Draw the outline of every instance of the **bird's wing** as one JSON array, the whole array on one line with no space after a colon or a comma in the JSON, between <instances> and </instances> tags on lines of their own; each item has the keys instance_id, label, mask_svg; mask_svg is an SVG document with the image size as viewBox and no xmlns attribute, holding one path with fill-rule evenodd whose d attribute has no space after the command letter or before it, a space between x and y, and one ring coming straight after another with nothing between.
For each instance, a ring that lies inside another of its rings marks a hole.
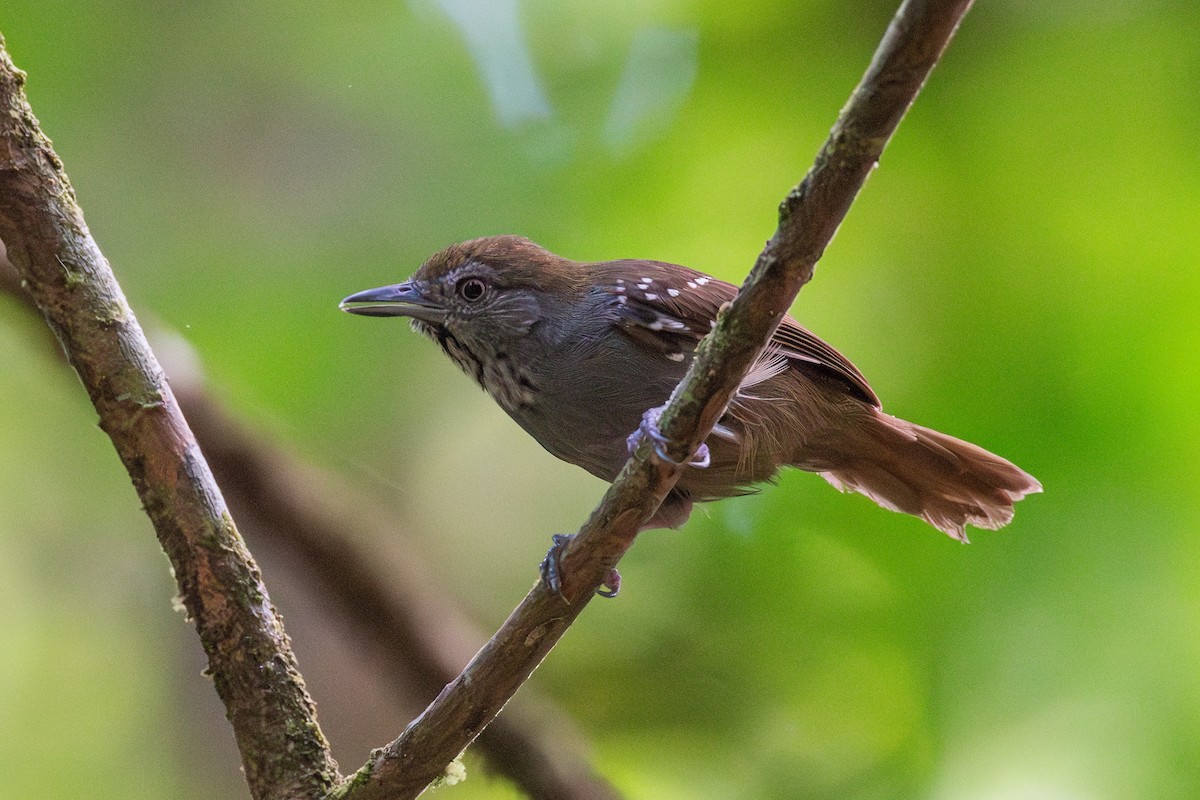
<instances>
[{"instance_id":1,"label":"bird's wing","mask_svg":"<svg viewBox=\"0 0 1200 800\"><path fill-rule=\"evenodd\" d=\"M682 361L689 357L701 338L712 329L719 307L735 298L738 290L731 284L685 267L653 261L626 260L597 265L599 288L611 296L618 330L673 361ZM879 400L860 371L834 348L803 327L790 316L785 316L771 339L771 352L786 358L792 366L802 371L816 369L840 379L860 399L876 407L880 406Z\"/></svg>"}]
</instances>

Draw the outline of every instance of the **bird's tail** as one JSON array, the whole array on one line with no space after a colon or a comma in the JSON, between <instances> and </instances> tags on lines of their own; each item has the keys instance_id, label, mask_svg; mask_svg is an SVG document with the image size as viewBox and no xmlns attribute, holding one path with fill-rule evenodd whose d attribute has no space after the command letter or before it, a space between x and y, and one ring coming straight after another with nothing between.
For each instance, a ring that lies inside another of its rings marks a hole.
<instances>
[{"instance_id":1,"label":"bird's tail","mask_svg":"<svg viewBox=\"0 0 1200 800\"><path fill-rule=\"evenodd\" d=\"M860 492L885 508L917 516L956 539L966 542L965 525L996 530L1012 520L1014 502L1043 489L1036 479L1008 461L970 443L871 409L854 435L859 441L850 443L850 458L842 458L833 468L819 473L839 490Z\"/></svg>"}]
</instances>

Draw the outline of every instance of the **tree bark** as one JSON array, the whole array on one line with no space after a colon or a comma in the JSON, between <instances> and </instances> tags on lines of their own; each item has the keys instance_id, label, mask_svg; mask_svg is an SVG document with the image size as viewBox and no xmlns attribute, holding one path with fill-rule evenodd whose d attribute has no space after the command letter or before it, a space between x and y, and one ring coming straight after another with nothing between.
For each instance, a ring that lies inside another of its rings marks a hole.
<instances>
[{"instance_id":1,"label":"tree bark","mask_svg":"<svg viewBox=\"0 0 1200 800\"><path fill-rule=\"evenodd\" d=\"M562 557L563 596L552 593L540 580L468 666L396 740L380 750L333 795L344 800L399 800L418 796L478 734L494 718L578 616L676 482L682 468L710 432L802 286L812 278L814 267L896 128L971 5L971 0L905 0L890 24L873 59L803 181L781 202L778 228L761 253L735 301L719 314L716 329L698 346L695 360L661 415L661 432L669 439L664 460L644 444L627 464Z\"/></svg>"},{"instance_id":2,"label":"tree bark","mask_svg":"<svg viewBox=\"0 0 1200 800\"><path fill-rule=\"evenodd\" d=\"M24 75L14 68L0 39L0 234L11 260L84 385L137 490L174 569L183 600L208 655L211 672L234 729L254 798L316 797L340 781L280 621L179 407L108 265L87 230L62 166L37 124L23 93ZM330 795L345 798L417 797L496 715L580 613L680 476L681 467L707 436L800 288L812 277L814 266L969 6L971 0L906 0L893 20L871 64L805 178L781 203L779 224L735 301L719 315L716 329L699 347L692 367L660 418L667 459L642 446L562 556L563 595L552 594L540 581L487 644L408 729Z\"/></svg>"},{"instance_id":3,"label":"tree bark","mask_svg":"<svg viewBox=\"0 0 1200 800\"><path fill-rule=\"evenodd\" d=\"M183 603L207 654L210 672L234 730L252 795L259 800L321 796L339 777L281 621L179 406L108 264L88 230L60 160L41 131L23 92L25 75L15 68L0 38L0 236L24 286L50 326L94 404L102 428L114 444L171 563Z\"/></svg>"}]
</instances>

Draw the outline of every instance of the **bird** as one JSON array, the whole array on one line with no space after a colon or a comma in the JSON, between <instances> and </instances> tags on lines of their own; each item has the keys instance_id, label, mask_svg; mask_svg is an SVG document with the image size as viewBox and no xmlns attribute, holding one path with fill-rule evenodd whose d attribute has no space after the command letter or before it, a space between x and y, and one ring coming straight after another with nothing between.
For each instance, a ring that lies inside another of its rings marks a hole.
<instances>
[{"instance_id":1,"label":"bird","mask_svg":"<svg viewBox=\"0 0 1200 800\"><path fill-rule=\"evenodd\" d=\"M436 342L450 359L479 384L509 416L550 453L610 483L617 477L640 433L656 435L654 409L661 407L688 370L698 343L714 327L718 311L738 294L734 285L681 265L637 258L585 263L564 258L521 236L499 234L457 243L430 256L407 281L350 294L339 308L356 315L409 318L412 328ZM818 474L840 491L861 493L884 508L916 516L958 541L967 542L966 525L996 530L1012 520L1014 503L1043 487L1034 477L1005 459L971 443L884 413L880 400L861 372L844 356L789 315L784 317L698 453L644 528L681 527L696 504L751 493L786 466Z\"/></svg>"}]
</instances>

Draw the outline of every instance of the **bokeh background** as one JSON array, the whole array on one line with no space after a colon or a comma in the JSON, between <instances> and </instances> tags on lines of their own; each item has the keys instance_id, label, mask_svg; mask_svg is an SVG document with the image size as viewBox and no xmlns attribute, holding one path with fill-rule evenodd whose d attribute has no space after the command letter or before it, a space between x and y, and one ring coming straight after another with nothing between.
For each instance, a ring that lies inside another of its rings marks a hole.
<instances>
[{"instance_id":1,"label":"bokeh background","mask_svg":"<svg viewBox=\"0 0 1200 800\"><path fill-rule=\"evenodd\" d=\"M707 507L681 531L645 534L621 565L626 587L619 601L593 604L526 688L563 706L589 741L594 765L630 798L887 798L1080 800L1200 797L1200 414L1200 46L1200 6L1191 2L980 2L904 124L795 308L798 317L849 355L872 380L888 411L969 439L1009 457L1042 479L1047 491L1022 503L1010 529L976 533L969 547L798 472L759 495ZM344 294L406 277L429 253L464 237L517 231L573 258L647 257L687 264L739 282L774 227L775 205L805 171L895 9L893 2L418 0L346 5L270 0L200 3L5 0L0 25L38 115L70 172L91 227L140 315L187 338L220 396L247 424L403 516L407 529L373 547L417 554L484 631L495 628L530 585L551 533L576 529L602 493L602 483L544 453L429 344L400 324L337 313ZM147 520L77 381L50 356L39 322L8 297L0 301L0 794L12 797L212 798L245 796L231 742L191 628L171 606L173 586ZM430 698L406 706L354 654L303 579L268 554L263 565L342 765L352 770ZM433 795L454 800L518 796L468 756L469 780Z\"/></svg>"}]
</instances>

